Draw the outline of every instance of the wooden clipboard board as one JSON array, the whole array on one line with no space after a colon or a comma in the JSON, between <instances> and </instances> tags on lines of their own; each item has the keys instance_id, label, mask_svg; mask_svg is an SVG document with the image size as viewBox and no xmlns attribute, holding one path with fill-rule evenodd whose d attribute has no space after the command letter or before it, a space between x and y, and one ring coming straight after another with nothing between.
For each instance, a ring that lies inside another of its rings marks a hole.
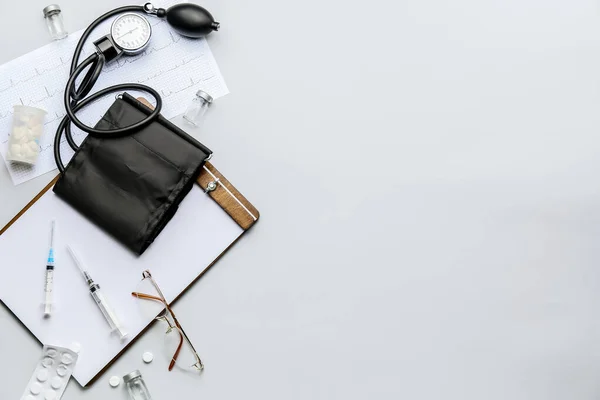
<instances>
[{"instance_id":1,"label":"wooden clipboard board","mask_svg":"<svg viewBox=\"0 0 600 400\"><path fill-rule=\"evenodd\" d=\"M196 182L206 193L209 196L239 225L245 233L259 220L260 216L259 212L210 162L206 162ZM60 176L57 176L44 188L11 220L0 230L0 237L43 196L53 187ZM198 275L189 284L171 303L172 305L223 256L243 235L242 234L216 258ZM92 384L137 340L152 324L151 322L135 339L131 341L99 372L84 386L87 387ZM27 330L35 337L33 333L7 305L6 307L22 326ZM144 98L138 99L151 107L151 106Z\"/></svg>"}]
</instances>

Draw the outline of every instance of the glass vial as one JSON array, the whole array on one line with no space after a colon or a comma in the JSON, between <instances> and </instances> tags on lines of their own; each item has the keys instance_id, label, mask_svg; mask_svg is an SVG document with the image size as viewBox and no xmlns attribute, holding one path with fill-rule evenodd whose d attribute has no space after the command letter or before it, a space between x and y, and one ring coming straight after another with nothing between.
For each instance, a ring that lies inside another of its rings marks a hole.
<instances>
[{"instance_id":1,"label":"glass vial","mask_svg":"<svg viewBox=\"0 0 600 400\"><path fill-rule=\"evenodd\" d=\"M55 4L46 7L43 11L46 22L50 35L53 40L59 40L63 39L68 36L68 32L65 30L63 18L60 6Z\"/></svg>"},{"instance_id":2,"label":"glass vial","mask_svg":"<svg viewBox=\"0 0 600 400\"><path fill-rule=\"evenodd\" d=\"M123 381L126 386L131 400L153 400L149 392L143 379L140 371L136 370L127 375L123 376Z\"/></svg>"},{"instance_id":3,"label":"glass vial","mask_svg":"<svg viewBox=\"0 0 600 400\"><path fill-rule=\"evenodd\" d=\"M213 97L201 90L197 92L195 97L190 105L184 115L184 119L195 126L199 126L208 108L213 101Z\"/></svg>"}]
</instances>

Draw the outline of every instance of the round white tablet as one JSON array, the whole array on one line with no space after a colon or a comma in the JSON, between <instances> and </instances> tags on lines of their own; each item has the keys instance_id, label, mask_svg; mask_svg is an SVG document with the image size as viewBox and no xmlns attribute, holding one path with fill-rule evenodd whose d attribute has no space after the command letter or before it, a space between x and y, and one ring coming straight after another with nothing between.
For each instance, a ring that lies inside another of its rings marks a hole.
<instances>
[{"instance_id":1,"label":"round white tablet","mask_svg":"<svg viewBox=\"0 0 600 400\"><path fill-rule=\"evenodd\" d=\"M41 382L45 382L48 379L49 373L47 369L39 369L36 375L37 380Z\"/></svg>"},{"instance_id":2,"label":"round white tablet","mask_svg":"<svg viewBox=\"0 0 600 400\"><path fill-rule=\"evenodd\" d=\"M154 357L152 353L150 352L145 352L144 354L143 352L143 357L142 357L144 362L146 363L150 363L152 362Z\"/></svg>"},{"instance_id":3,"label":"round white tablet","mask_svg":"<svg viewBox=\"0 0 600 400\"><path fill-rule=\"evenodd\" d=\"M59 376L65 376L69 372L67 367L64 365L59 365L56 371Z\"/></svg>"},{"instance_id":4,"label":"round white tablet","mask_svg":"<svg viewBox=\"0 0 600 400\"><path fill-rule=\"evenodd\" d=\"M119 386L120 382L120 377L116 376L112 376L109 380L109 383L111 387L115 388Z\"/></svg>"},{"instance_id":5,"label":"round white tablet","mask_svg":"<svg viewBox=\"0 0 600 400\"><path fill-rule=\"evenodd\" d=\"M57 393L53 390L47 390L44 394L44 399L47 400L55 400L57 396Z\"/></svg>"},{"instance_id":6,"label":"round white tablet","mask_svg":"<svg viewBox=\"0 0 600 400\"><path fill-rule=\"evenodd\" d=\"M41 393L42 387L39 383L33 383L30 388L30 392L35 395L37 395Z\"/></svg>"},{"instance_id":7,"label":"round white tablet","mask_svg":"<svg viewBox=\"0 0 600 400\"><path fill-rule=\"evenodd\" d=\"M65 352L65 353L62 354L61 361L63 364L68 365L72 363L73 361L73 356L70 354Z\"/></svg>"},{"instance_id":8,"label":"round white tablet","mask_svg":"<svg viewBox=\"0 0 600 400\"><path fill-rule=\"evenodd\" d=\"M54 360L53 359L49 357L45 357L42 361L42 365L45 367L50 367L54 364Z\"/></svg>"},{"instance_id":9,"label":"round white tablet","mask_svg":"<svg viewBox=\"0 0 600 400\"><path fill-rule=\"evenodd\" d=\"M61 388L63 383L62 379L59 377L54 377L51 381L51 387L57 390Z\"/></svg>"}]
</instances>

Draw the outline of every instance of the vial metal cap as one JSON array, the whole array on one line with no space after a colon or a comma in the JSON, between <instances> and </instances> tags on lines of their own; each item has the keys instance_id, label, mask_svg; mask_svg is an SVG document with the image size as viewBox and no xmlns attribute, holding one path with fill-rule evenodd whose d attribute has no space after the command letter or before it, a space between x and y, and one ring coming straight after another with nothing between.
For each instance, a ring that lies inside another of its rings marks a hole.
<instances>
[{"instance_id":1,"label":"vial metal cap","mask_svg":"<svg viewBox=\"0 0 600 400\"><path fill-rule=\"evenodd\" d=\"M44 17L47 17L54 13L61 12L61 10L60 6L56 4L52 4L44 8L43 11Z\"/></svg>"},{"instance_id":2,"label":"vial metal cap","mask_svg":"<svg viewBox=\"0 0 600 400\"><path fill-rule=\"evenodd\" d=\"M212 103L214 99L213 98L211 95L201 90L199 90L196 94L196 96L201 98L208 102L210 104Z\"/></svg>"},{"instance_id":3,"label":"vial metal cap","mask_svg":"<svg viewBox=\"0 0 600 400\"><path fill-rule=\"evenodd\" d=\"M142 376L141 372L138 370L136 370L132 372L122 377L125 384L137 378Z\"/></svg>"}]
</instances>

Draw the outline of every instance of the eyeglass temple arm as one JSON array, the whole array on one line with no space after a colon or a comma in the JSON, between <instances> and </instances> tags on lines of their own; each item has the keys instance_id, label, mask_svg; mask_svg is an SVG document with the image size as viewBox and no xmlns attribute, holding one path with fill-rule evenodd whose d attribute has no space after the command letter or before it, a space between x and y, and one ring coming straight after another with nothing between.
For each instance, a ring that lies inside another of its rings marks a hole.
<instances>
[{"instance_id":1,"label":"eyeglass temple arm","mask_svg":"<svg viewBox=\"0 0 600 400\"><path fill-rule=\"evenodd\" d=\"M170 306L165 302L164 303L167 309L170 313L180 333L180 343L178 347L175 355L172 361L172 365L174 366L183 343L184 337L194 354L197 360L199 365L199 369L202 370L204 366L201 359L193 345L184 330Z\"/></svg>"},{"instance_id":2,"label":"eyeglass temple arm","mask_svg":"<svg viewBox=\"0 0 600 400\"><path fill-rule=\"evenodd\" d=\"M177 330L177 331L180 337L179 343L177 348L170 362L168 370L171 371L174 367L176 363L183 345L183 341L184 339L183 337L180 329Z\"/></svg>"},{"instance_id":3,"label":"eyeglass temple arm","mask_svg":"<svg viewBox=\"0 0 600 400\"><path fill-rule=\"evenodd\" d=\"M154 300L160 302L164 304L164 302L161 298L154 296L138 292L131 292L132 296L144 299L150 300Z\"/></svg>"},{"instance_id":4,"label":"eyeglass temple arm","mask_svg":"<svg viewBox=\"0 0 600 400\"><path fill-rule=\"evenodd\" d=\"M198 361L200 369L204 368L203 364L198 354L178 320L171 308L164 299L154 296L143 293L137 292L132 292L132 296L148 300L152 300L160 302L164 305L171 315L180 335L180 341L176 351L173 357L169 366L169 372L173 369L176 362L180 353L183 343L184 337L187 342L194 353Z\"/></svg>"},{"instance_id":5,"label":"eyeglass temple arm","mask_svg":"<svg viewBox=\"0 0 600 400\"><path fill-rule=\"evenodd\" d=\"M170 313L172 317L175 324L183 336L193 352L197 360L199 365L199 369L202 370L204 366L198 353L185 332L183 328L179 322L175 314L169 305L164 296L158 285L151 275L151 274L148 270L146 275L147 275L160 297L166 308Z\"/></svg>"}]
</instances>

